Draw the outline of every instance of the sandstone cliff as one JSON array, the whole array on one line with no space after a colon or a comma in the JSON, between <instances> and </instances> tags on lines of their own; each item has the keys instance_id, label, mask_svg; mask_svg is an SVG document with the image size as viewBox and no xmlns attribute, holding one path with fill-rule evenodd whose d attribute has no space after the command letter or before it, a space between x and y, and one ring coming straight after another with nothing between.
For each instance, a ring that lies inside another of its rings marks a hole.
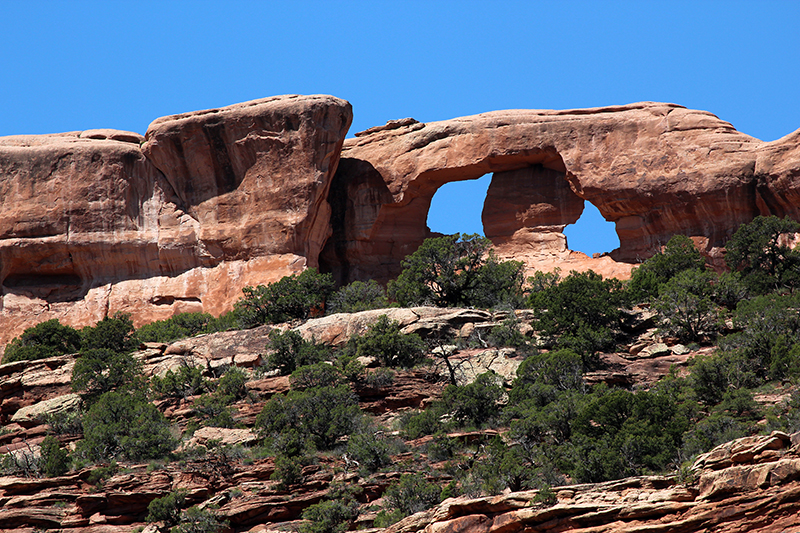
<instances>
[{"instance_id":1,"label":"sandstone cliff","mask_svg":"<svg viewBox=\"0 0 800 533\"><path fill-rule=\"evenodd\" d=\"M432 196L443 183L474 178L493 173L483 212L484 230L502 256L526 260L530 266L593 268L608 275L625 275L631 265L617 265L608 257L593 262L569 252L562 229L579 218L586 200L595 205L607 221L615 222L621 245L610 257L628 264L646 259L675 233L689 235L706 255L719 261L721 246L741 224L759 215L800 216L793 192L800 172L796 133L767 144L735 130L732 125L707 112L691 110L672 104L645 102L624 106L562 111L519 110L494 112L427 124L408 119L363 132L345 142L342 159L331 190L331 203L334 207L333 232L320 260L349 280L373 275L385 280L397 276L399 262L431 234L425 223Z\"/></svg>"},{"instance_id":2,"label":"sandstone cliff","mask_svg":"<svg viewBox=\"0 0 800 533\"><path fill-rule=\"evenodd\" d=\"M767 144L746 135L709 113L656 102L568 111L500 111L426 124L410 119L391 122L344 139L353 115L349 103L331 96L282 96L155 120L144 138L134 133L106 130L0 138L0 345L32 324L51 318L82 327L117 311L132 312L136 325L188 311L224 312L241 296L241 287L269 282L312 265L333 273L338 282L372 278L387 281L398 274L401 260L431 234L425 223L431 198L441 184L494 173L483 211L485 231L502 257L524 260L529 268L593 269L605 275L627 277L633 264L649 256L674 233L688 234L705 254L720 265L723 244L739 225L762 213L800 218L800 132ZM593 259L569 250L562 229L579 218L586 200L596 205L606 219L614 222L622 245L609 256Z\"/></svg>"},{"instance_id":3,"label":"sandstone cliff","mask_svg":"<svg viewBox=\"0 0 800 533\"><path fill-rule=\"evenodd\" d=\"M176 312L203 311L217 314L230 308L239 297L243 286L269 282L317 263L317 256L329 234L328 189L352 115L350 103L328 96L282 96L222 108L162 118L153 122L144 138L134 133L102 130L39 136L0 137L0 278L2 285L0 344L37 322L55 317L71 325L88 325L118 310L132 313L137 324L171 316Z\"/></svg>"}]
</instances>

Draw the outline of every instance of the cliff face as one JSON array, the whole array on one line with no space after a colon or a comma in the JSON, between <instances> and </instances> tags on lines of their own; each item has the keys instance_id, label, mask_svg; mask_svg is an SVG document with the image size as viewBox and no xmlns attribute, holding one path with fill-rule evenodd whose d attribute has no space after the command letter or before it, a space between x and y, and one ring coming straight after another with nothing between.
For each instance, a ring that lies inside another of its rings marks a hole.
<instances>
[{"instance_id":1,"label":"cliff face","mask_svg":"<svg viewBox=\"0 0 800 533\"><path fill-rule=\"evenodd\" d=\"M248 397L231 405L238 428L199 427L182 445L184 452L203 445L208 451L187 453L183 460L148 464L121 461L121 469L102 482L93 479L91 465L51 479L18 473L0 476L0 530L30 533L46 528L71 533L128 533L146 527L152 533L159 530L145 523L150 502L178 490L186 491L186 505L203 504L230 524L229 532L298 531L303 510L325 498L339 482L360 488L358 521L349 527L353 532L371 527L385 491L403 472L420 470L420 464L435 464L428 456L431 437L412 440L392 460L391 470L367 475L349 463L344 449L321 454L318 461L303 468L302 481L287 489L271 477L277 468L273 457L257 457L236 446L251 447L260 442L254 421L272 395L290 390L289 376L268 376L253 371L260 365L270 330L292 327L288 324L193 337L168 344L152 343L135 353L147 377L186 367L207 368L207 374L232 363L246 371ZM433 508L408 517L386 529L386 533L505 533L531 531L614 532L757 532L798 531L800 521L800 434L771 433L728 442L699 457L683 480L672 476L634 477L601 483L572 484L553 488L554 501L540 503L537 491L512 492L490 497L448 499ZM0 365L0 455L10 454L20 461L39 455L41 441L51 431L46 416L72 410L81 399L69 387L76 354ZM294 328L302 336L341 345L384 313L399 322L406 333L497 326L507 315L479 310L423 308L395 308L329 316L310 320ZM360 408L387 423L409 409L421 407L440 397L445 383L431 379L431 367L398 372L392 386L355 388ZM607 362L615 370L600 379L611 383L626 375L630 386L641 386L669 372L672 363L684 368L689 354L680 360L665 354ZM457 355L467 360L458 379L473 380L477 374L492 370L510 384L523 358L510 349L466 350ZM192 422L197 423L195 397L158 399L155 403L180 433ZM460 442L498 435L498 430L450 433L447 438ZM80 437L66 430L57 436L66 447ZM642 375L642 365L651 370Z\"/></svg>"},{"instance_id":2,"label":"cliff face","mask_svg":"<svg viewBox=\"0 0 800 533\"><path fill-rule=\"evenodd\" d=\"M4 343L30 325L53 317L72 325L88 325L116 311L131 312L137 325L188 311L224 312L241 296L241 287L273 281L307 266L316 266L317 256L329 233L328 189L352 115L350 103L328 96L286 96L264 99L224 108L156 119L143 138L135 133L101 130L53 135L0 137L0 276L2 287L0 343Z\"/></svg>"},{"instance_id":3,"label":"cliff face","mask_svg":"<svg viewBox=\"0 0 800 533\"><path fill-rule=\"evenodd\" d=\"M74 326L90 324L115 311L132 312L136 325L188 311L222 312L231 308L244 286L270 282L311 265L333 273L339 282L372 278L385 281L399 274L401 260L431 234L425 223L431 198L442 184L493 173L483 212L484 229L502 257L523 260L531 268L593 269L607 276L627 277L633 263L648 257L675 233L688 234L708 257L720 264L721 247L740 224L761 213L800 218L800 131L768 144L741 133L711 114L661 102L569 111L500 111L426 124L405 118L343 140L353 116L349 103L330 96L281 96L215 109L161 118L153 122L144 138L134 133L106 130L0 138L0 345L35 323L54 317ZM615 224L622 245L609 256L593 259L568 249L562 228L578 219L587 199Z\"/></svg>"}]
</instances>

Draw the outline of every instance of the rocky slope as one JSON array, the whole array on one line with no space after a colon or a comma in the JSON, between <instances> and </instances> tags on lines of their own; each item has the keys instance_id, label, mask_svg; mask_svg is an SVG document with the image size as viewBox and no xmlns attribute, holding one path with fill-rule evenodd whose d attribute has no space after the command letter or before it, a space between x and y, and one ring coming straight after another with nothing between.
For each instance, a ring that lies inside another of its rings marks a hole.
<instances>
[{"instance_id":1,"label":"rocky slope","mask_svg":"<svg viewBox=\"0 0 800 533\"><path fill-rule=\"evenodd\" d=\"M218 314L231 308L245 286L268 282L311 265L332 272L339 282L372 278L385 281L398 274L400 261L430 235L425 221L432 196L442 184L494 173L483 211L485 229L501 256L524 260L529 268L593 269L605 275L628 276L632 263L644 259L676 232L691 236L703 252L719 262L720 247L739 225L762 213L800 218L797 208L800 171L799 132L767 144L746 135L708 112L689 110L673 104L651 103L566 111L498 111L427 124L410 119L394 121L344 140L352 118L351 104L332 96L282 96L156 119L145 135L111 130L0 138L0 345L34 323L54 317L69 325L88 325L116 311L131 312L137 325L189 310ZM606 219L615 222L621 245L611 256L593 259L569 250L561 230L580 216L585 201L594 203Z\"/></svg>"},{"instance_id":2,"label":"rocky slope","mask_svg":"<svg viewBox=\"0 0 800 533\"><path fill-rule=\"evenodd\" d=\"M776 432L768 436L744 438L721 445L698 459L688 480L657 476L632 478L597 484L574 485L555 488L556 501L550 504L536 502L537 491L511 493L491 498L447 500L434 509L411 516L385 530L389 533L434 532L461 532L478 533L532 531L609 532L763 532L796 531L800 524L800 434L788 435Z\"/></svg>"},{"instance_id":3,"label":"rocky slope","mask_svg":"<svg viewBox=\"0 0 800 533\"><path fill-rule=\"evenodd\" d=\"M187 504L201 504L229 522L231 531L283 531L297 529L303 509L322 500L335 480L359 485L361 513L353 528L370 528L384 492L406 467L425 460L424 439L408 443L410 449L394 457L393 472L363 476L339 453L325 454L303 470L303 482L287 490L270 478L276 467L272 458L256 458L246 450L258 441L251 428L266 399L289 388L288 377L269 377L255 371L261 364L269 331L292 327L306 337L341 345L353 334L362 332L382 313L402 323L404 332L446 332L464 336L496 325L508 314L465 309L412 308L390 309L327 316L309 321L201 336L168 344L148 344L136 353L149 377L185 365L201 366L209 376L222 366L235 365L247 370L249 398L235 404L236 418L245 429L200 428L181 446L185 451L201 445L208 450L169 463L121 464L119 470L105 480L94 480L92 467L55 478L0 476L0 530L26 532L50 528L72 533L123 533L145 526L148 503L178 489L187 490ZM771 434L729 442L700 457L683 478L656 476L632 478L612 482L555 487L555 502L539 503L536 491L509 493L494 497L449 499L432 509L411 516L385 530L389 532L636 531L792 531L800 526L800 435ZM0 365L0 453L23 458L38 453L38 445L48 432L45 415L62 411L79 401L70 388L70 374L76 357L68 356ZM644 313L638 322L639 333L625 352L605 355L607 371L587 376L587 380L632 386L650 383L667 373L671 365L682 367L690 356L699 354L658 337ZM400 371L391 387L358 390L360 406L386 424L405 409L423 406L440 396L444 383L432 378L431 370ZM510 384L522 359L513 350L476 348L453 354L466 362L458 380L466 382L490 368ZM193 397L182 400L161 400L157 405L180 431L184 430L191 419ZM477 432L449 435L454 440L481 436ZM65 433L58 437L65 445L77 438Z\"/></svg>"}]
</instances>

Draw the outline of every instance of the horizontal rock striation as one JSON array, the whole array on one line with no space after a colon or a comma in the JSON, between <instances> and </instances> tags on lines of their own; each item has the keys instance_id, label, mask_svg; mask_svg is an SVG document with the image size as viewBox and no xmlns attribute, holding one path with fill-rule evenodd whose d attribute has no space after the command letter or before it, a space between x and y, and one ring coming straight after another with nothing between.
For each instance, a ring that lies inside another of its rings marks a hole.
<instances>
[{"instance_id":1,"label":"horizontal rock striation","mask_svg":"<svg viewBox=\"0 0 800 533\"><path fill-rule=\"evenodd\" d=\"M722 265L722 247L739 225L762 213L800 219L800 131L768 144L746 135L713 115L672 104L645 102L621 106L561 111L522 110L498 111L426 124L410 119L394 121L344 139L353 117L350 103L330 96L289 95L156 119L143 137L131 132L104 130L0 138L0 324L0 345L33 324L53 317L75 326L91 324L118 311L131 312L137 325L190 310L219 314L230 309L244 286L270 282L310 266L333 273L338 282L372 279L386 281L399 274L401 260L432 234L425 223L431 199L442 184L494 173L483 208L484 229L501 257L523 260L530 269L595 270L606 276L626 277L635 263L650 256L675 233L687 234L716 265ZM562 230L579 218L587 200L615 225L621 246L609 255L593 259L570 250Z\"/></svg>"},{"instance_id":2,"label":"horizontal rock striation","mask_svg":"<svg viewBox=\"0 0 800 533\"><path fill-rule=\"evenodd\" d=\"M204 311L216 314L231 308L244 286L268 282L313 265L329 233L328 189L352 115L351 104L330 96L278 96L222 108L160 118L151 124L145 137L134 133L108 130L0 138L0 323L0 344L31 324L54 317L74 325L87 325L117 311L132 312L136 325L184 311Z\"/></svg>"},{"instance_id":3,"label":"horizontal rock striation","mask_svg":"<svg viewBox=\"0 0 800 533\"><path fill-rule=\"evenodd\" d=\"M609 482L558 487L553 489L557 500L552 504L537 502L538 491L517 492L494 497L473 499L457 498L447 500L437 507L411 516L384 530L388 533L436 532L509 533L524 531L633 533L638 532L758 532L793 531L800 526L800 461L797 444L793 446L788 435L776 432L769 436L748 437L727 443L700 457L694 466L694 480L679 481L674 477L654 476L630 478Z\"/></svg>"}]
</instances>

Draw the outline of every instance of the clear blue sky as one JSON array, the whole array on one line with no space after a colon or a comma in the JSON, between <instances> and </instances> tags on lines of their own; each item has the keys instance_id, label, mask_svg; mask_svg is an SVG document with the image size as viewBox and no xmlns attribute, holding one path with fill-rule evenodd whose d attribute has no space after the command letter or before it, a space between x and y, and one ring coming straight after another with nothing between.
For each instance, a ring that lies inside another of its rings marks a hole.
<instances>
[{"instance_id":1,"label":"clear blue sky","mask_svg":"<svg viewBox=\"0 0 800 533\"><path fill-rule=\"evenodd\" d=\"M421 121L435 121L492 110L514 108L557 109L601 106L647 100L672 102L710 111L742 131L764 140L774 140L800 127L800 1L674 1L407 1L147 1L0 1L0 135L56 132L105 127L144 132L151 120L164 115L219 106L277 94L332 94L352 102L355 116L351 133L409 115ZM436 210L428 220L432 230L480 232L481 191L456 193L444 204L457 205L456 211ZM571 248L589 252L610 250L616 244L600 235L597 222L569 237ZM472 220L464 219L466 196L476 201ZM457 229L445 225L459 219Z\"/></svg>"}]
</instances>

